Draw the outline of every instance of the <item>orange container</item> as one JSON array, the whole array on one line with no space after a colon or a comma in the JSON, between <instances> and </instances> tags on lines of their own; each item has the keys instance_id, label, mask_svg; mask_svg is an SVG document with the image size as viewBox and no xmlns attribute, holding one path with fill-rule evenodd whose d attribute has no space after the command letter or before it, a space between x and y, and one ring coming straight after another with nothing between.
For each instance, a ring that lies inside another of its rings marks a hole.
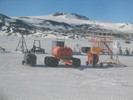
<instances>
[{"instance_id":1,"label":"orange container","mask_svg":"<svg viewBox=\"0 0 133 100\"><path fill-rule=\"evenodd\" d=\"M71 48L69 47L60 47L59 46L55 47L52 51L52 53L56 58L61 59L68 59L72 57L73 56L73 52Z\"/></svg>"}]
</instances>

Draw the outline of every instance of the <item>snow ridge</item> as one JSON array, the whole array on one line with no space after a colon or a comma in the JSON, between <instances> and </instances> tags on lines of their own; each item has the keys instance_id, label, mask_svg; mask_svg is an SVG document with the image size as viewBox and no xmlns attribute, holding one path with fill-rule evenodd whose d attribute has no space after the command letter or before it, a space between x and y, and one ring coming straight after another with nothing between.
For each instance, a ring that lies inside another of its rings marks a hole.
<instances>
[{"instance_id":1,"label":"snow ridge","mask_svg":"<svg viewBox=\"0 0 133 100\"><path fill-rule=\"evenodd\" d=\"M78 35L86 33L107 33L111 34L114 33L118 34L122 33L127 34L133 34L133 24L131 23L114 23L98 21L91 20L88 18L82 15L80 15L73 13L68 14L60 12L57 13L49 15L37 16L16 17L11 18L6 16L2 14L0 14L0 31L4 32L5 33L9 33L10 35L14 34L25 33L28 35L29 34L33 34L39 33L43 35L44 36L48 33L52 34L65 35ZM26 32L19 32L21 31L20 28L24 28L26 30L22 30ZM7 27L9 28L4 28Z\"/></svg>"}]
</instances>

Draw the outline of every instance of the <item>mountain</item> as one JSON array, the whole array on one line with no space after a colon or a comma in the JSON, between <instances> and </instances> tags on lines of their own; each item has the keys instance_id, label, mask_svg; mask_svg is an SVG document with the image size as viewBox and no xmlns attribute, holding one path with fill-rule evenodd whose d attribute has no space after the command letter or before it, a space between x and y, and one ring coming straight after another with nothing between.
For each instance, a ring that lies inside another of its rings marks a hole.
<instances>
[{"instance_id":1,"label":"mountain","mask_svg":"<svg viewBox=\"0 0 133 100\"><path fill-rule=\"evenodd\" d=\"M82 15L80 15L73 13L68 14L59 12L54 14L49 15L39 16L18 17L13 17L11 18L7 16L0 14L0 34L3 33L3 34L6 33L6 35L12 35L22 33L30 35L46 36L50 34L57 36L60 35L67 36L71 35L92 34L113 34L114 36L120 34L133 34L133 24L131 23L114 23L98 21L91 20L88 18Z\"/></svg>"},{"instance_id":2,"label":"mountain","mask_svg":"<svg viewBox=\"0 0 133 100\"><path fill-rule=\"evenodd\" d=\"M12 35L27 34L32 34L36 31L36 27L30 23L27 22L22 20L16 19L11 18L2 14L0 14L0 35Z\"/></svg>"},{"instance_id":3,"label":"mountain","mask_svg":"<svg viewBox=\"0 0 133 100\"><path fill-rule=\"evenodd\" d=\"M73 13L69 14L67 14L60 12L56 12L58 13L53 14L53 16L58 17L63 17L64 16L66 18L75 19L84 20L88 20L90 19L84 16Z\"/></svg>"},{"instance_id":4,"label":"mountain","mask_svg":"<svg viewBox=\"0 0 133 100\"><path fill-rule=\"evenodd\" d=\"M1 21L3 18L3 20L5 19L9 19L11 18L5 15L1 14L0 13L0 17Z\"/></svg>"}]
</instances>

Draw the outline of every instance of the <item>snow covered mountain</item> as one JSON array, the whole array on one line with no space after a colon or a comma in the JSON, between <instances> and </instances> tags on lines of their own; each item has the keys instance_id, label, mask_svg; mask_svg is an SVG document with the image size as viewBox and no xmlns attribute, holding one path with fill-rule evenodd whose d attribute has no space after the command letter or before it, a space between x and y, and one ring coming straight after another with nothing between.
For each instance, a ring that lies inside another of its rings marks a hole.
<instances>
[{"instance_id":1,"label":"snow covered mountain","mask_svg":"<svg viewBox=\"0 0 133 100\"><path fill-rule=\"evenodd\" d=\"M73 13L69 14L61 13L62 12L58 12L52 15L58 17L63 17L73 19L85 20L89 20L90 19L84 16Z\"/></svg>"},{"instance_id":2,"label":"snow covered mountain","mask_svg":"<svg viewBox=\"0 0 133 100\"><path fill-rule=\"evenodd\" d=\"M45 36L51 34L56 35L54 36L61 35L66 35L64 36L71 35L77 35L87 33L87 34L92 33L104 33L113 34L111 33L118 34L122 33L127 34L132 34L133 32L133 24L129 23L113 23L97 21L91 20L88 18L84 16L72 13L71 14L61 13L59 12L54 14L42 16L37 16L19 17L15 17L11 18L4 15L0 14L0 31L3 31L1 33L5 33L9 35L14 34L21 33L37 35L41 36Z\"/></svg>"},{"instance_id":3,"label":"snow covered mountain","mask_svg":"<svg viewBox=\"0 0 133 100\"><path fill-rule=\"evenodd\" d=\"M18 35L23 33L27 34L31 34L35 32L36 28L35 26L30 23L27 22L22 20L16 19L11 18L2 14L0 14L0 35Z\"/></svg>"}]
</instances>

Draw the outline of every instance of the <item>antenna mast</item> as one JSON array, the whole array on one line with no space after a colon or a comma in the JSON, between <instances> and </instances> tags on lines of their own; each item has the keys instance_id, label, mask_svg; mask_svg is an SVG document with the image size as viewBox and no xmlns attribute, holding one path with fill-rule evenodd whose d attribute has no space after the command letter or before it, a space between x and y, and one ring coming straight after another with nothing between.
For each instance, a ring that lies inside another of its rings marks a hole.
<instances>
[{"instance_id":1,"label":"antenna mast","mask_svg":"<svg viewBox=\"0 0 133 100\"><path fill-rule=\"evenodd\" d=\"M19 47L21 48L22 53L23 53L28 50L27 48L26 42L23 33L21 34L21 37L19 41L15 51L18 51ZM23 31L22 31L23 32Z\"/></svg>"}]
</instances>

